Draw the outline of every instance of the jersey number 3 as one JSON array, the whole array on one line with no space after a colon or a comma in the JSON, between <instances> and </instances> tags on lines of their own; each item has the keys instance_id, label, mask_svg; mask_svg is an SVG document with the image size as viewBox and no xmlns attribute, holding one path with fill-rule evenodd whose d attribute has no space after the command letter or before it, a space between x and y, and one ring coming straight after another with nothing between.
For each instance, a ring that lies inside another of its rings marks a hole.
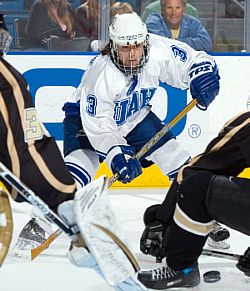
<instances>
[{"instance_id":1,"label":"jersey number 3","mask_svg":"<svg viewBox=\"0 0 250 291\"><path fill-rule=\"evenodd\" d=\"M87 113L91 116L95 116L96 115L96 111L97 101L96 96L92 95L88 95L87 98L87 105L86 109Z\"/></svg>"},{"instance_id":2,"label":"jersey number 3","mask_svg":"<svg viewBox=\"0 0 250 291\"><path fill-rule=\"evenodd\" d=\"M43 138L44 130L43 132L43 127L37 117L36 110L35 108L26 108L24 112L24 118L26 123L26 127L24 131L25 138L25 142L30 142L34 140L39 140Z\"/></svg>"}]
</instances>

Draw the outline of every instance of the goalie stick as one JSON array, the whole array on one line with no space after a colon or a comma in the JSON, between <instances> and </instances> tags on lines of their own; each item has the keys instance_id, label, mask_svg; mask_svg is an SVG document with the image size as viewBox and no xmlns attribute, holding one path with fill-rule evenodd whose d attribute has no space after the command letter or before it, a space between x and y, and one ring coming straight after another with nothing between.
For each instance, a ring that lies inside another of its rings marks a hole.
<instances>
[{"instance_id":1,"label":"goalie stick","mask_svg":"<svg viewBox=\"0 0 250 291\"><path fill-rule=\"evenodd\" d=\"M44 250L48 248L51 244L63 231L59 228L50 235L43 243L36 247L32 249L31 250L31 260L33 260L41 254Z\"/></svg>"},{"instance_id":2,"label":"goalie stick","mask_svg":"<svg viewBox=\"0 0 250 291\"><path fill-rule=\"evenodd\" d=\"M46 240L46 241L37 247L32 249L31 252L31 256L32 260L34 259L42 253L63 231L60 229L58 229L50 235ZM207 249L203 249L202 255L210 256L214 257L227 259L236 260L236 261L240 259L241 255L233 253L224 252L213 250Z\"/></svg>"},{"instance_id":3,"label":"goalie stick","mask_svg":"<svg viewBox=\"0 0 250 291\"><path fill-rule=\"evenodd\" d=\"M28 202L32 205L40 209L45 217L51 222L55 223L60 229L70 236L75 235L77 235L79 232L77 225L71 226L71 227L66 224L61 218L50 209L46 203L42 200L29 188L17 177L1 162L0 163L0 176L10 185Z\"/></svg>"},{"instance_id":4,"label":"goalie stick","mask_svg":"<svg viewBox=\"0 0 250 291\"><path fill-rule=\"evenodd\" d=\"M176 125L178 121L180 121L197 103L197 101L198 100L194 99L182 110L166 125L148 142L144 145L140 151L135 155L135 158L139 159L145 155L160 139ZM39 256L44 250L48 248L53 241L62 233L62 230L58 229L50 235L42 244L37 247L32 249L31 252L31 258L32 260ZM118 174L114 174L109 180L108 183L108 187L110 187L118 178Z\"/></svg>"}]
</instances>

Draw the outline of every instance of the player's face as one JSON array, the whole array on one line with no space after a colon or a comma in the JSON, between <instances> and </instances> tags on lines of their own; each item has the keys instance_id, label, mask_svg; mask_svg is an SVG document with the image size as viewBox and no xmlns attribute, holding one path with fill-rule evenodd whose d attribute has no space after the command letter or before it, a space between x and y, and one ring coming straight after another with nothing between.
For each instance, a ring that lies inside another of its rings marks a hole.
<instances>
[{"instance_id":1,"label":"player's face","mask_svg":"<svg viewBox=\"0 0 250 291\"><path fill-rule=\"evenodd\" d=\"M178 29L183 17L185 5L183 1L184 0L165 0L165 5L163 10L162 8L162 14L164 18L165 21L171 29Z\"/></svg>"},{"instance_id":2,"label":"player's face","mask_svg":"<svg viewBox=\"0 0 250 291\"><path fill-rule=\"evenodd\" d=\"M144 51L143 43L138 43L140 44L128 45L122 45L124 46L118 45L117 47L118 57L121 63L126 67L136 67L139 65L140 65L143 55Z\"/></svg>"}]
</instances>

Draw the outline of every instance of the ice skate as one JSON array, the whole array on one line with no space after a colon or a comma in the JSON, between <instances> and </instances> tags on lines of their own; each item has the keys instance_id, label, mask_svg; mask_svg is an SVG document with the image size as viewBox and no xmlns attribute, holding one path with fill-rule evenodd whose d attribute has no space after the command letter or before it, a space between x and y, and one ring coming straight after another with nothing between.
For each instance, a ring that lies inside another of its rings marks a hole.
<instances>
[{"instance_id":1,"label":"ice skate","mask_svg":"<svg viewBox=\"0 0 250 291\"><path fill-rule=\"evenodd\" d=\"M215 249L228 249L230 248L229 239L230 235L229 231L218 223L216 223L215 226L209 234L208 236L207 243L208 246Z\"/></svg>"},{"instance_id":2,"label":"ice skate","mask_svg":"<svg viewBox=\"0 0 250 291\"><path fill-rule=\"evenodd\" d=\"M155 269L146 271L142 271L138 273L138 280L144 284L148 288L152 289L163 290L171 288L192 288L200 284L200 275L197 263L191 267L186 268L180 271L175 271L169 267L165 266Z\"/></svg>"}]
</instances>

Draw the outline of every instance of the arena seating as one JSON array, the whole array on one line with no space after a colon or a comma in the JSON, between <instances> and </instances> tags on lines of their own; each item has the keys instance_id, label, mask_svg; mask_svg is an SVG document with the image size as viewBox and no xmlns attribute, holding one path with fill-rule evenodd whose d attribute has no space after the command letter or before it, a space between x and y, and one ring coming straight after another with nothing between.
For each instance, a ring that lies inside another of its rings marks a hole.
<instances>
[{"instance_id":1,"label":"arena seating","mask_svg":"<svg viewBox=\"0 0 250 291\"><path fill-rule=\"evenodd\" d=\"M209 33L213 41L214 51L221 52L239 52L243 49L244 43L244 8L243 4L239 4L237 0L218 0L217 13L217 20L216 27L214 27L213 10L213 1L209 0L189 0L189 3L193 4L198 10L200 20Z\"/></svg>"}]
</instances>

